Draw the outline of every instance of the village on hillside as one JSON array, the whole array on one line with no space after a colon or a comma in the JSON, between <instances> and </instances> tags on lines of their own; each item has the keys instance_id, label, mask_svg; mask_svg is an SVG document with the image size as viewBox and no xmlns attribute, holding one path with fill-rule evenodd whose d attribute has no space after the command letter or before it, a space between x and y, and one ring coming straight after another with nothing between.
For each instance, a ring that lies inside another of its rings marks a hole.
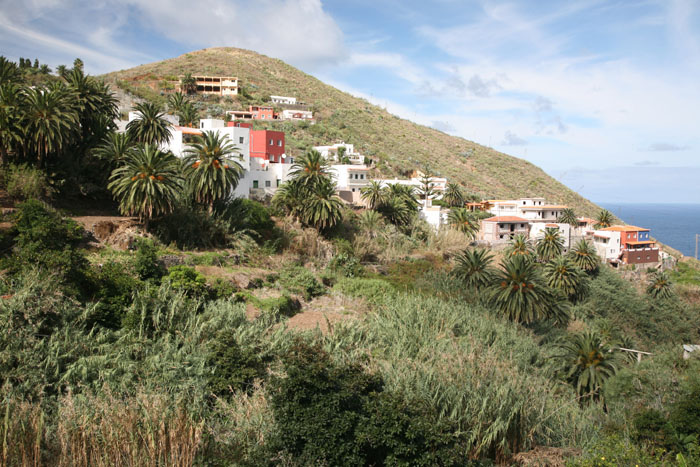
<instances>
[{"instance_id":1,"label":"village on hillside","mask_svg":"<svg viewBox=\"0 0 700 467\"><path fill-rule=\"evenodd\" d=\"M450 210L458 207L479 214L478 232L473 235L477 244L497 249L502 248L518 236L526 240L536 241L546 235L548 229L556 229L566 251L580 240L587 240L593 244L599 256L613 267L631 264L662 265L671 257L660 249L646 228L626 225L602 225L595 219L584 217L562 219L567 206L547 203L544 198L532 197L505 200L491 199L470 202L464 201L463 206L448 206L442 202L448 183L447 179L415 170L411 179L371 179L373 166L371 160L356 151L354 145L343 142L330 143L326 145L312 147L329 163L329 170L336 184L336 193L344 203L360 209L370 207L364 194L373 181L382 187L401 185L411 187L418 199L420 217L436 230L450 225ZM285 132L265 129L254 129L252 121L292 120L314 122L313 113L305 103L298 101L297 97L272 95L269 105L251 105L246 111L226 110L226 120L210 118L201 119L198 125L181 126L177 115L165 115L171 126L171 138L163 148L182 158L189 142L195 136L210 131L227 138L236 145L243 173L233 194L236 197L262 200L271 198L282 184L289 180L295 158L286 153ZM176 84L175 90L204 95L235 96L239 94L239 81L238 77L188 75ZM129 112L129 122L139 118L138 112ZM118 125L122 132L128 123L123 121ZM280 113L274 108L283 108Z\"/></svg>"}]
</instances>

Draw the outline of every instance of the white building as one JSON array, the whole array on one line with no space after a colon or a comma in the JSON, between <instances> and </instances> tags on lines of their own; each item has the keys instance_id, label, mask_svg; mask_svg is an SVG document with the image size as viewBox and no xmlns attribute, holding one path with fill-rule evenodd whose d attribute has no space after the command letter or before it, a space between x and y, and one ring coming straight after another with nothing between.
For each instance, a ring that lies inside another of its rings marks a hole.
<instances>
[{"instance_id":1,"label":"white building","mask_svg":"<svg viewBox=\"0 0 700 467\"><path fill-rule=\"evenodd\" d=\"M392 179L377 179L383 186L394 185L396 184L410 186L416 190L416 195L423 186L423 172L417 171L414 177L407 179L400 179L396 178ZM447 183L447 179L443 177L431 177L430 182L435 193L435 195L430 199L440 199L444 193Z\"/></svg>"},{"instance_id":2,"label":"white building","mask_svg":"<svg viewBox=\"0 0 700 467\"><path fill-rule=\"evenodd\" d=\"M438 230L444 225L448 224L448 217L449 209L444 209L439 206L432 206L430 200L428 200L428 206L422 205L418 215L423 219L436 230Z\"/></svg>"},{"instance_id":3,"label":"white building","mask_svg":"<svg viewBox=\"0 0 700 467\"><path fill-rule=\"evenodd\" d=\"M370 184L369 172L370 168L365 166L341 164L330 165L330 172L337 185L337 190L340 198L349 203L358 205L363 204L361 197L361 189Z\"/></svg>"},{"instance_id":4,"label":"white building","mask_svg":"<svg viewBox=\"0 0 700 467\"><path fill-rule=\"evenodd\" d=\"M327 160L340 162L338 155L339 151L339 148L345 148L344 156L348 158L352 164L365 164L365 157L359 153L356 152L353 144L349 144L342 142L327 146L316 146L312 148L318 152Z\"/></svg>"},{"instance_id":5,"label":"white building","mask_svg":"<svg viewBox=\"0 0 700 467\"><path fill-rule=\"evenodd\" d=\"M615 260L619 258L621 253L621 231L611 231L597 230L592 233L593 244L598 254L604 261Z\"/></svg>"},{"instance_id":6,"label":"white building","mask_svg":"<svg viewBox=\"0 0 700 467\"><path fill-rule=\"evenodd\" d=\"M280 115L280 118L284 120L313 120L313 112L308 110L294 110L284 109Z\"/></svg>"},{"instance_id":7,"label":"white building","mask_svg":"<svg viewBox=\"0 0 700 467\"><path fill-rule=\"evenodd\" d=\"M568 249L570 247L572 239L571 235L572 229L569 224L555 223L533 222L531 225L529 235L535 241L544 237L545 229L550 228L555 228L559 231L560 235L564 242L564 248Z\"/></svg>"},{"instance_id":8,"label":"white building","mask_svg":"<svg viewBox=\"0 0 700 467\"><path fill-rule=\"evenodd\" d=\"M562 205L547 205L544 198L521 198L513 200L488 200L487 203L491 206L489 212L495 216L514 216L526 218L529 222L547 222L556 223L562 212L567 207Z\"/></svg>"},{"instance_id":9,"label":"white building","mask_svg":"<svg viewBox=\"0 0 700 467\"><path fill-rule=\"evenodd\" d=\"M285 105L296 105L297 101L296 97L276 96L270 96L270 99L272 103Z\"/></svg>"},{"instance_id":10,"label":"white building","mask_svg":"<svg viewBox=\"0 0 700 467\"><path fill-rule=\"evenodd\" d=\"M526 219L515 216L495 216L481 221L481 226L478 236L479 240L487 243L491 245L503 244L507 243L517 235L521 234L527 237L529 236L528 222Z\"/></svg>"}]
</instances>

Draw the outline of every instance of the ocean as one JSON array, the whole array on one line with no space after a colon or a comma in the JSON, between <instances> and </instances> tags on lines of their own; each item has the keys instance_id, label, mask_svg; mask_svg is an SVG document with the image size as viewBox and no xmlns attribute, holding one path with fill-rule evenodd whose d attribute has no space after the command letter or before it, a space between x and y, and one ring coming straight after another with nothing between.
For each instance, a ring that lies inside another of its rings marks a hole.
<instances>
[{"instance_id":1,"label":"ocean","mask_svg":"<svg viewBox=\"0 0 700 467\"><path fill-rule=\"evenodd\" d=\"M695 235L700 233L700 204L658 204L606 203L597 203L604 207L629 224L650 229L651 236L664 243L678 250L687 256L695 256Z\"/></svg>"}]
</instances>

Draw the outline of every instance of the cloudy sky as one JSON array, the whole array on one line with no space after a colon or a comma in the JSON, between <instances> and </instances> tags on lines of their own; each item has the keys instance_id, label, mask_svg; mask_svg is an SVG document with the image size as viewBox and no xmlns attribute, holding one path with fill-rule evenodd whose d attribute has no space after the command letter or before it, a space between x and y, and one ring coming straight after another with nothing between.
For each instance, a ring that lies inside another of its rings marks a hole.
<instances>
[{"instance_id":1,"label":"cloudy sky","mask_svg":"<svg viewBox=\"0 0 700 467\"><path fill-rule=\"evenodd\" d=\"M700 12L700 0L582 1L487 1L443 0L424 2L401 0L254 0L209 0L204 3L179 0L0 0L0 53L12 58L35 57L51 65L70 64L76 55L84 59L88 72L99 73L172 57L195 49L213 46L240 46L282 59L339 88L368 99L398 115L530 160L585 196L600 202L700 202Z\"/></svg>"}]
</instances>

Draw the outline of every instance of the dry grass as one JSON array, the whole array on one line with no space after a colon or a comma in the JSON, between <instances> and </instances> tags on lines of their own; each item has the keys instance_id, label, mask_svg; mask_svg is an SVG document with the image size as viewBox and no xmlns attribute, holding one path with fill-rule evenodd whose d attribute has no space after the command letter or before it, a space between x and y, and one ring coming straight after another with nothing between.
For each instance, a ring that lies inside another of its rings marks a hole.
<instances>
[{"instance_id":1,"label":"dry grass","mask_svg":"<svg viewBox=\"0 0 700 467\"><path fill-rule=\"evenodd\" d=\"M314 330L318 328L323 334L327 334L337 323L356 320L369 310L363 299L346 297L340 294L335 294L321 296L314 299L308 304L302 312L295 315L286 322L287 328L300 331Z\"/></svg>"}]
</instances>

